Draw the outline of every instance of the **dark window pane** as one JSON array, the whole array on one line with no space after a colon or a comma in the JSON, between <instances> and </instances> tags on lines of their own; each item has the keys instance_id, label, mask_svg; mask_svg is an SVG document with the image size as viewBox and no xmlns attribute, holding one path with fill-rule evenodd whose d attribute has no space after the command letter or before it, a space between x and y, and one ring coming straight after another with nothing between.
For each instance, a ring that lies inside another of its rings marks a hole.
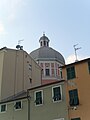
<instances>
[{"instance_id":1,"label":"dark window pane","mask_svg":"<svg viewBox=\"0 0 90 120\"><path fill-rule=\"evenodd\" d=\"M80 120L80 118L73 118L70 120Z\"/></svg>"},{"instance_id":2,"label":"dark window pane","mask_svg":"<svg viewBox=\"0 0 90 120\"><path fill-rule=\"evenodd\" d=\"M61 94L60 87L57 87L53 88L53 93L54 97L53 95L54 102L55 101L61 100Z\"/></svg>"},{"instance_id":3,"label":"dark window pane","mask_svg":"<svg viewBox=\"0 0 90 120\"><path fill-rule=\"evenodd\" d=\"M68 80L71 79L75 78L75 68L74 67L71 67L66 69L67 71L67 78Z\"/></svg>"},{"instance_id":4,"label":"dark window pane","mask_svg":"<svg viewBox=\"0 0 90 120\"><path fill-rule=\"evenodd\" d=\"M41 45L42 47L42 43L41 41Z\"/></svg>"},{"instance_id":5,"label":"dark window pane","mask_svg":"<svg viewBox=\"0 0 90 120\"><path fill-rule=\"evenodd\" d=\"M6 110L6 105L1 105L1 112L7 111Z\"/></svg>"},{"instance_id":6,"label":"dark window pane","mask_svg":"<svg viewBox=\"0 0 90 120\"><path fill-rule=\"evenodd\" d=\"M36 104L36 105L41 104L42 104L42 92L40 91L41 92L36 92L36 102L35 100Z\"/></svg>"},{"instance_id":7,"label":"dark window pane","mask_svg":"<svg viewBox=\"0 0 90 120\"><path fill-rule=\"evenodd\" d=\"M46 46L46 41L44 41L44 46Z\"/></svg>"},{"instance_id":8,"label":"dark window pane","mask_svg":"<svg viewBox=\"0 0 90 120\"><path fill-rule=\"evenodd\" d=\"M47 41L47 45L48 47L48 43Z\"/></svg>"},{"instance_id":9,"label":"dark window pane","mask_svg":"<svg viewBox=\"0 0 90 120\"><path fill-rule=\"evenodd\" d=\"M17 101L19 102L16 102L15 107L15 109L21 109L21 101Z\"/></svg>"},{"instance_id":10,"label":"dark window pane","mask_svg":"<svg viewBox=\"0 0 90 120\"><path fill-rule=\"evenodd\" d=\"M78 93L77 89L73 89L75 90L71 90L69 91L69 95L70 103L69 101L70 106L74 106L79 105Z\"/></svg>"},{"instance_id":11,"label":"dark window pane","mask_svg":"<svg viewBox=\"0 0 90 120\"><path fill-rule=\"evenodd\" d=\"M46 69L46 76L49 76L50 75L49 70L50 69Z\"/></svg>"},{"instance_id":12,"label":"dark window pane","mask_svg":"<svg viewBox=\"0 0 90 120\"><path fill-rule=\"evenodd\" d=\"M90 62L89 60L88 64L89 74L90 72Z\"/></svg>"}]
</instances>

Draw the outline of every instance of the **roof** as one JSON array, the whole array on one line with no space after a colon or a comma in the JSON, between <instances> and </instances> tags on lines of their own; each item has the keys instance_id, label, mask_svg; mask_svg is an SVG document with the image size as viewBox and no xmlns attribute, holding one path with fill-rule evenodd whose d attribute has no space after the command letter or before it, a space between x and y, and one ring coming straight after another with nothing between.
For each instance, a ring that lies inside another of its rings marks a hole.
<instances>
[{"instance_id":1,"label":"roof","mask_svg":"<svg viewBox=\"0 0 90 120\"><path fill-rule=\"evenodd\" d=\"M52 85L59 83L65 82L65 80L58 80L60 81L56 81L49 83L45 84L35 87L28 89L28 91L36 89L47 86Z\"/></svg>"},{"instance_id":2,"label":"roof","mask_svg":"<svg viewBox=\"0 0 90 120\"><path fill-rule=\"evenodd\" d=\"M27 93L31 90L32 90L40 88L47 86L52 85L59 83L61 83L65 82L65 80L61 80L59 81L55 81L51 83L49 83L35 87L31 88L26 91L19 92L18 94L14 95L0 101L0 105L1 104L14 101L25 99L27 98L28 99L31 97L27 95L29 94Z\"/></svg>"},{"instance_id":3,"label":"roof","mask_svg":"<svg viewBox=\"0 0 90 120\"><path fill-rule=\"evenodd\" d=\"M73 63L62 66L59 68L64 68L72 65L76 65L82 63L89 61L90 61L90 58L86 58L86 59L81 60Z\"/></svg>"},{"instance_id":4,"label":"roof","mask_svg":"<svg viewBox=\"0 0 90 120\"><path fill-rule=\"evenodd\" d=\"M46 46L42 47L41 47L31 52L30 55L37 61L41 61L39 60L44 61L51 61L49 60L53 61L57 61L63 64L65 64L65 61L63 56L57 51L50 47L44 47Z\"/></svg>"},{"instance_id":5,"label":"roof","mask_svg":"<svg viewBox=\"0 0 90 120\"><path fill-rule=\"evenodd\" d=\"M27 98L27 91L24 91L20 92L14 95L8 97L0 101L0 104L8 102L14 101Z\"/></svg>"},{"instance_id":6,"label":"roof","mask_svg":"<svg viewBox=\"0 0 90 120\"><path fill-rule=\"evenodd\" d=\"M44 36L46 35L44 33L42 37L40 37L39 43L41 40L45 40L49 41L48 37Z\"/></svg>"}]
</instances>

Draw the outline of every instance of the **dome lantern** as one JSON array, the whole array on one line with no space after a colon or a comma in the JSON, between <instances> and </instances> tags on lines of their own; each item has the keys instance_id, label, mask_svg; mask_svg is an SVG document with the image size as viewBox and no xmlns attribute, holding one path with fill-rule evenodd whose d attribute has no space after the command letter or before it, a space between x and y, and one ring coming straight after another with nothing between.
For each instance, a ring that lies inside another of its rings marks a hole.
<instances>
[{"instance_id":1,"label":"dome lantern","mask_svg":"<svg viewBox=\"0 0 90 120\"><path fill-rule=\"evenodd\" d=\"M39 39L40 45L40 47L49 47L49 41L51 40L47 39L49 38L45 36L45 33L43 33L43 36Z\"/></svg>"}]
</instances>

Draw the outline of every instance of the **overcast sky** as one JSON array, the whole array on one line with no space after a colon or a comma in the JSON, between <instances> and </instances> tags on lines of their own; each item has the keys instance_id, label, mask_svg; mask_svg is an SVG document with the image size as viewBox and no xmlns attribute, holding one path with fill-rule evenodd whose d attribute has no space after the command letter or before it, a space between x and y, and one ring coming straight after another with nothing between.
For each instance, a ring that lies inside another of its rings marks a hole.
<instances>
[{"instance_id":1,"label":"overcast sky","mask_svg":"<svg viewBox=\"0 0 90 120\"><path fill-rule=\"evenodd\" d=\"M60 52L64 57L67 62L67 60L71 60L73 59L74 51L73 45L78 44L76 47L81 47L81 49L77 50L78 58L78 59L82 59L88 57L90 57L90 52L89 54L90 48L90 0L0 0L0 48L4 47L5 46L9 48L14 48L15 50L15 46L18 44L18 40L22 40L25 39L19 44L23 45L25 51L29 53L39 47L39 39L42 35L44 30L46 35L50 40L50 47L51 47Z\"/></svg>"}]
</instances>

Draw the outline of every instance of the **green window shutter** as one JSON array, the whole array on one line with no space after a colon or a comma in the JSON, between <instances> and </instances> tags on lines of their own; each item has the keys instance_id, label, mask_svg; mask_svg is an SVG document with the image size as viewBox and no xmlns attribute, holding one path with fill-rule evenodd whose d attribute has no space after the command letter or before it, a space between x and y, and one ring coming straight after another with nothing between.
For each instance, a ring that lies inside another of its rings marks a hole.
<instances>
[{"instance_id":1,"label":"green window shutter","mask_svg":"<svg viewBox=\"0 0 90 120\"><path fill-rule=\"evenodd\" d=\"M54 96L53 97L54 101L62 100L61 99L61 94L60 87L55 87L54 89L53 87L53 92Z\"/></svg>"},{"instance_id":2,"label":"green window shutter","mask_svg":"<svg viewBox=\"0 0 90 120\"><path fill-rule=\"evenodd\" d=\"M70 120L82 120L79 118L73 118Z\"/></svg>"},{"instance_id":3,"label":"green window shutter","mask_svg":"<svg viewBox=\"0 0 90 120\"><path fill-rule=\"evenodd\" d=\"M16 102L15 109L21 109L22 108L21 103L21 101L17 101L19 102Z\"/></svg>"},{"instance_id":4,"label":"green window shutter","mask_svg":"<svg viewBox=\"0 0 90 120\"><path fill-rule=\"evenodd\" d=\"M75 72L75 67L73 66L71 67L70 67L66 69L67 71L67 77L68 81L70 79L72 79L76 77Z\"/></svg>"},{"instance_id":5,"label":"green window shutter","mask_svg":"<svg viewBox=\"0 0 90 120\"><path fill-rule=\"evenodd\" d=\"M38 92L36 92L36 105L41 104L42 104L42 92L40 91Z\"/></svg>"},{"instance_id":6,"label":"green window shutter","mask_svg":"<svg viewBox=\"0 0 90 120\"><path fill-rule=\"evenodd\" d=\"M69 97L70 101L69 102L70 106L74 106L79 105L78 93L77 89L73 89L75 90L70 90L69 93Z\"/></svg>"},{"instance_id":7,"label":"green window shutter","mask_svg":"<svg viewBox=\"0 0 90 120\"><path fill-rule=\"evenodd\" d=\"M1 112L5 112L6 110L6 104L2 105L1 106Z\"/></svg>"},{"instance_id":8,"label":"green window shutter","mask_svg":"<svg viewBox=\"0 0 90 120\"><path fill-rule=\"evenodd\" d=\"M90 74L90 60L88 63L88 68Z\"/></svg>"}]
</instances>

